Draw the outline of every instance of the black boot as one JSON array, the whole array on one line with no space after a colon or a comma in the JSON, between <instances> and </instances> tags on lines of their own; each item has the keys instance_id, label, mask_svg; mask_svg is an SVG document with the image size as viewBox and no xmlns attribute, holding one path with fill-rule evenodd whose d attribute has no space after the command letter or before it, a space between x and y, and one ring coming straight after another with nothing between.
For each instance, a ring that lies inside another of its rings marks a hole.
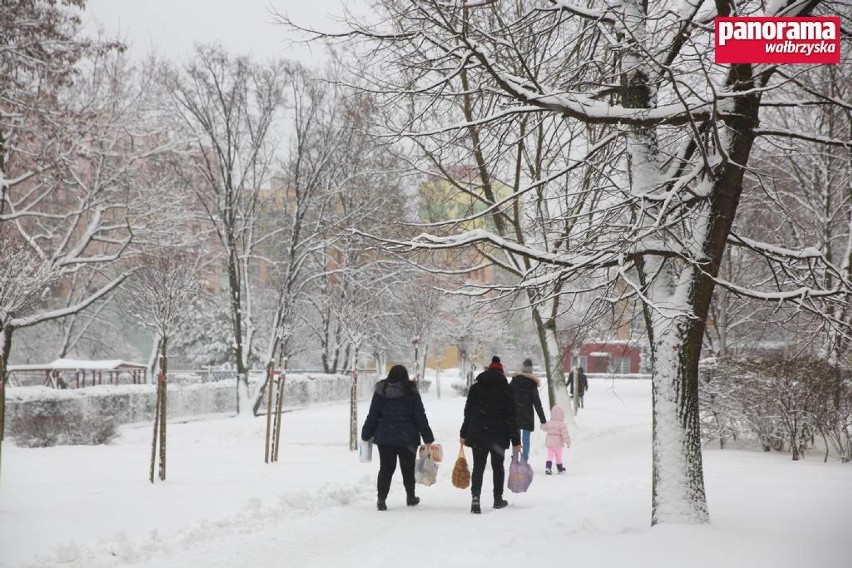
<instances>
[{"instance_id":1,"label":"black boot","mask_svg":"<svg viewBox=\"0 0 852 568\"><path fill-rule=\"evenodd\" d=\"M507 507L509 503L500 496L496 496L494 497L494 501L493 508L496 509L501 509Z\"/></svg>"},{"instance_id":2,"label":"black boot","mask_svg":"<svg viewBox=\"0 0 852 568\"><path fill-rule=\"evenodd\" d=\"M377 503L377 509L380 511L386 511L387 509L386 500L383 498L378 498Z\"/></svg>"},{"instance_id":3,"label":"black boot","mask_svg":"<svg viewBox=\"0 0 852 568\"><path fill-rule=\"evenodd\" d=\"M477 495L472 496L471 513L477 514L481 514L480 499L481 498Z\"/></svg>"},{"instance_id":4,"label":"black boot","mask_svg":"<svg viewBox=\"0 0 852 568\"><path fill-rule=\"evenodd\" d=\"M413 495L408 495L406 499L407 506L415 506L419 504L420 502L420 498L412 494Z\"/></svg>"}]
</instances>

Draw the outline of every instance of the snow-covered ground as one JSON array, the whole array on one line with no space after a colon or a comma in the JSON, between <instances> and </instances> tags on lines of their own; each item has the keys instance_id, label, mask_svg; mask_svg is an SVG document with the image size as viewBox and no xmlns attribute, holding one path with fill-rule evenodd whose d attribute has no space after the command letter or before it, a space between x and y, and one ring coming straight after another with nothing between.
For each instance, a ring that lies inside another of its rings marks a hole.
<instances>
[{"instance_id":1,"label":"snow-covered ground","mask_svg":"<svg viewBox=\"0 0 852 568\"><path fill-rule=\"evenodd\" d=\"M823 462L814 453L796 464L785 455L710 449L704 452L706 482L712 522L709 526L650 526L650 382L593 380L566 459L567 474L548 477L543 474L543 434L534 433L532 461L537 474L528 494L506 494L511 506L498 512L490 508L490 469L485 472L483 515L469 514L469 492L453 488L450 482L464 400L449 387L449 375L442 375L442 399L438 399L434 383L423 399L435 434L446 450L437 485L419 488L421 506L408 508L397 472L385 512L375 511L376 462L363 465L348 447L348 404L335 402L286 413L279 464L263 464L264 418L209 417L205 420L175 421L168 426L168 482L152 485L147 482L151 437L151 425L126 425L112 446L24 449L5 443L0 491L0 566L67 566L91 568L127 565L158 568L303 566L312 567L404 566L409 567L513 566L650 567L849 567L852 559L852 466ZM363 422L369 400L359 406L359 425Z\"/></svg>"}]
</instances>

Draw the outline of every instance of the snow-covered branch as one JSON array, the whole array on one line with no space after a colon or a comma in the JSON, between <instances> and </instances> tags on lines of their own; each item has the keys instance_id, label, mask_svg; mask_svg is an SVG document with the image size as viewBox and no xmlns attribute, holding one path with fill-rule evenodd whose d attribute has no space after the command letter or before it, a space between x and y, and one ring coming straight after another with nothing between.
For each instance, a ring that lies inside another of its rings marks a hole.
<instances>
[{"instance_id":1,"label":"snow-covered branch","mask_svg":"<svg viewBox=\"0 0 852 568\"><path fill-rule=\"evenodd\" d=\"M804 132L779 129L758 128L753 131L756 136L786 138L795 139L830 146L834 146L844 148L852 148L852 139L835 138L810 134Z\"/></svg>"}]
</instances>

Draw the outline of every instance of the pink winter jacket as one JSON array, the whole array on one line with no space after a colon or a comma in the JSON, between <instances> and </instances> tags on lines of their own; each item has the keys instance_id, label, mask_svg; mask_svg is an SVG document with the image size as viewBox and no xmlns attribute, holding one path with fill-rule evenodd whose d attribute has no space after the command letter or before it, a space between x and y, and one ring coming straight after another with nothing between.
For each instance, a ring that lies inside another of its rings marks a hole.
<instances>
[{"instance_id":1,"label":"pink winter jacket","mask_svg":"<svg viewBox=\"0 0 852 568\"><path fill-rule=\"evenodd\" d=\"M541 427L546 434L545 445L550 448L554 448L564 446L570 449L571 443L571 439L564 420L564 411L561 406L555 405L551 410L551 419Z\"/></svg>"}]
</instances>

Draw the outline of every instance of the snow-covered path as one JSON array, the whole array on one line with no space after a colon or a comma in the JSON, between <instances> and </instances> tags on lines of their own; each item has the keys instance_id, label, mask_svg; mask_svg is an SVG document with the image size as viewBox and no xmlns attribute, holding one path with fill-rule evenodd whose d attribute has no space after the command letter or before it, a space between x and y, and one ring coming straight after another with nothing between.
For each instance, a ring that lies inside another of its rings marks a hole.
<instances>
[{"instance_id":1,"label":"snow-covered path","mask_svg":"<svg viewBox=\"0 0 852 568\"><path fill-rule=\"evenodd\" d=\"M348 449L348 410L346 404L331 404L286 413L280 464L262 464L264 419L216 418L169 426L169 481L152 486L146 482L150 427L126 427L118 443L100 448L71 447L35 450L11 448L6 452L0 501L0 566L137 566L144 567L321 566L511 566L531 563L579 563L583 566L696 566L847 567L852 527L852 467L824 463L814 454L803 463L792 463L788 456L726 450L705 451L706 480L713 523L709 526L663 526L650 529L650 385L644 381L594 381L566 460L567 475L543 476L543 436L534 434L533 462L537 475L528 494L507 494L511 507L498 512L486 506L481 517L469 514L469 493L452 487L449 480L464 400L446 387L440 400L430 391L424 400L437 440L445 445L445 457L436 486L418 488L422 505L408 509L397 473L385 513L375 511L375 463L362 465ZM487 506L491 487L488 469L482 495ZM368 403L364 400L359 410L362 422Z\"/></svg>"}]
</instances>

